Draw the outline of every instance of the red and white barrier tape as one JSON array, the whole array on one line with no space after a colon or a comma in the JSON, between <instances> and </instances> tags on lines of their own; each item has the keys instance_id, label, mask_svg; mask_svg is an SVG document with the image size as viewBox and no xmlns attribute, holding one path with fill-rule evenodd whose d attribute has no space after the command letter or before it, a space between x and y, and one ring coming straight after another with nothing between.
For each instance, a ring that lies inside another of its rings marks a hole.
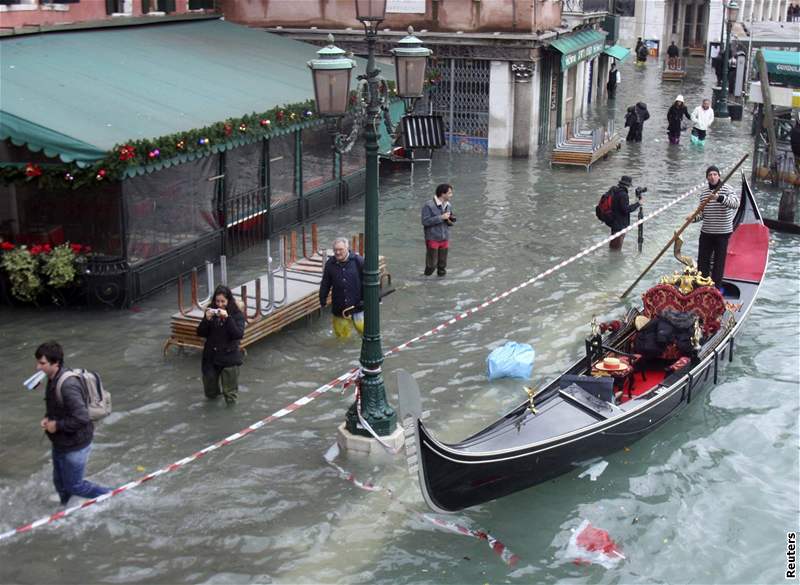
<instances>
[{"instance_id":1,"label":"red and white barrier tape","mask_svg":"<svg viewBox=\"0 0 800 585\"><path fill-rule=\"evenodd\" d=\"M204 448L190 456L186 457L160 469L114 489L108 493L85 501L81 504L63 510L12 530L0 534L0 541L4 540L54 522L81 510L132 489L169 472L175 471L217 449L229 445L268 424L293 412L312 401L324 393L341 384L348 385L350 380L357 374L358 368L353 369L270 415L250 425L244 429Z\"/></svg>"},{"instance_id":2,"label":"red and white barrier tape","mask_svg":"<svg viewBox=\"0 0 800 585\"><path fill-rule=\"evenodd\" d=\"M471 529L456 523L423 513L422 517L436 525L460 534L473 537L479 540L485 540L489 546L505 563L511 567L515 566L519 562L520 558L506 547L506 545L487 532L482 530Z\"/></svg>"},{"instance_id":3,"label":"red and white barrier tape","mask_svg":"<svg viewBox=\"0 0 800 585\"><path fill-rule=\"evenodd\" d=\"M54 522L92 505L106 500L184 466L219 448L230 444L273 421L299 409L324 393L341 384L347 387L358 374L360 368L353 368L344 374L283 408L236 433L170 465L116 488L109 493L86 501L80 504L0 534L0 541L4 540ZM662 206L652 213L562 262L520 284L515 286L476 306L459 314L416 337L385 352L385 357L398 353L413 344L428 338L513 294L561 269L601 247L620 235L628 232L665 211L692 194L696 193L704 187L705 182L694 187L677 198Z\"/></svg>"},{"instance_id":4,"label":"red and white barrier tape","mask_svg":"<svg viewBox=\"0 0 800 585\"><path fill-rule=\"evenodd\" d=\"M513 568L518 562L520 558L515 554L502 542L484 530L469 528L461 524L430 515L416 512L417 516L442 528L467 536L486 541L493 552L499 556L503 562ZM326 462L337 470L341 477L363 490L373 492L385 492L392 499L394 494L391 489L382 487L371 483L358 480L355 475L342 468L334 461L339 455L339 447L335 442L324 455Z\"/></svg>"}]
</instances>

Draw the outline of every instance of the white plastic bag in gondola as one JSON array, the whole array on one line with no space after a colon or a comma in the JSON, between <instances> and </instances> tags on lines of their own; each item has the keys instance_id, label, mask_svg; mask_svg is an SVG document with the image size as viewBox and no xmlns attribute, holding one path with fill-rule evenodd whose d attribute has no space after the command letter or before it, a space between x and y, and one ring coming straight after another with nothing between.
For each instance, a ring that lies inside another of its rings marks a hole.
<instances>
[{"instance_id":1,"label":"white plastic bag in gondola","mask_svg":"<svg viewBox=\"0 0 800 585\"><path fill-rule=\"evenodd\" d=\"M531 377L535 353L533 347L528 344L513 342L507 342L506 344L492 351L487 358L487 376L489 380L492 380L505 377L528 379Z\"/></svg>"}]
</instances>

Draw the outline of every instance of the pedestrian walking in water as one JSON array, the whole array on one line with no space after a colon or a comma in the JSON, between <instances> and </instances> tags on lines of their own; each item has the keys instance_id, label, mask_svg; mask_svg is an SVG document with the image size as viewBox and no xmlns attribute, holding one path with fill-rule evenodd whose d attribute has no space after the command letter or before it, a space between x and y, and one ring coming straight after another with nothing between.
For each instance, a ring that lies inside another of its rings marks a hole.
<instances>
[{"instance_id":1,"label":"pedestrian walking in water","mask_svg":"<svg viewBox=\"0 0 800 585\"><path fill-rule=\"evenodd\" d=\"M626 142L635 142L638 135L640 135L640 125L635 110L635 106L628 106L625 117L625 127L629 128L626 138Z\"/></svg>"},{"instance_id":2,"label":"pedestrian walking in water","mask_svg":"<svg viewBox=\"0 0 800 585\"><path fill-rule=\"evenodd\" d=\"M795 172L798 176L796 179L800 178L800 116L797 117L799 118L795 120L795 124L790 133L790 144L794 159Z\"/></svg>"},{"instance_id":3,"label":"pedestrian walking in water","mask_svg":"<svg viewBox=\"0 0 800 585\"><path fill-rule=\"evenodd\" d=\"M701 106L697 106L693 111L691 115L691 119L693 123L692 134L693 138L692 141L704 145L708 129L714 121L714 112L710 105L710 99L703 99Z\"/></svg>"},{"instance_id":4,"label":"pedestrian walking in water","mask_svg":"<svg viewBox=\"0 0 800 585\"><path fill-rule=\"evenodd\" d=\"M725 184L718 190L716 199L707 204L702 213L696 217L694 221L702 221L698 252L698 268L705 278L710 276L717 288L721 290L728 244L733 228L733 220L739 205L739 197L735 190L729 185ZM700 195L700 202L705 201L721 181L718 167L712 165L707 168L706 175L708 183Z\"/></svg>"},{"instance_id":5,"label":"pedestrian walking in water","mask_svg":"<svg viewBox=\"0 0 800 585\"><path fill-rule=\"evenodd\" d=\"M615 94L620 75L619 71L616 67L616 61L612 61L607 83L608 99L615 99Z\"/></svg>"},{"instance_id":6,"label":"pedestrian walking in water","mask_svg":"<svg viewBox=\"0 0 800 585\"><path fill-rule=\"evenodd\" d=\"M628 108L625 119L625 126L630 128L625 141L632 142L641 142L643 126L644 122L649 119L650 115L644 102L639 102L635 105Z\"/></svg>"},{"instance_id":7,"label":"pedestrian walking in water","mask_svg":"<svg viewBox=\"0 0 800 585\"><path fill-rule=\"evenodd\" d=\"M424 228L424 234L426 246L426 254L424 275L429 276L436 270L437 276L443 277L446 273L449 245L449 228L457 221L452 211L451 202L453 195L453 187L449 184L439 184L436 189L435 195L423 205L421 212L421 221Z\"/></svg>"},{"instance_id":8,"label":"pedestrian walking in water","mask_svg":"<svg viewBox=\"0 0 800 585\"><path fill-rule=\"evenodd\" d=\"M678 95L667 113L668 129L668 136L670 144L679 144L680 140L680 136L683 129L682 127L683 117L690 121L692 120L684 103L684 99L682 95Z\"/></svg>"},{"instance_id":9,"label":"pedestrian walking in water","mask_svg":"<svg viewBox=\"0 0 800 585\"><path fill-rule=\"evenodd\" d=\"M668 61L668 68L673 70L678 68L678 60L680 52L673 39L670 45L667 49Z\"/></svg>"},{"instance_id":10,"label":"pedestrian walking in water","mask_svg":"<svg viewBox=\"0 0 800 585\"><path fill-rule=\"evenodd\" d=\"M636 56L637 62L641 64L645 64L647 60L649 50L645 43L641 43L638 47L636 51Z\"/></svg>"},{"instance_id":11,"label":"pedestrian walking in water","mask_svg":"<svg viewBox=\"0 0 800 585\"><path fill-rule=\"evenodd\" d=\"M205 311L204 316L197 328L197 335L206 339L202 356L201 369L205 396L211 400L223 395L227 405L234 405L238 398L238 386L239 368L243 362L240 341L243 337L245 326L245 317L236 302L231 291L227 286L220 285L215 288L210 306Z\"/></svg>"},{"instance_id":12,"label":"pedestrian walking in water","mask_svg":"<svg viewBox=\"0 0 800 585\"><path fill-rule=\"evenodd\" d=\"M359 335L363 335L364 325L363 292L363 276L364 260L360 255L350 251L347 239L342 236L333 240L333 249L334 255L326 261L320 286L319 295L320 305L323 309L327 303L328 295L332 290L332 321L334 333L337 338L349 338L353 328Z\"/></svg>"},{"instance_id":13,"label":"pedestrian walking in water","mask_svg":"<svg viewBox=\"0 0 800 585\"><path fill-rule=\"evenodd\" d=\"M637 210L643 201L642 197L633 204L630 204L628 189L632 186L632 180L630 176L622 176L617 186L613 187L612 202L612 215L610 227L612 234L620 231L630 225L630 215L633 211ZM622 234L609 242L609 248L615 250L621 250L623 243L626 234Z\"/></svg>"},{"instance_id":14,"label":"pedestrian walking in water","mask_svg":"<svg viewBox=\"0 0 800 585\"><path fill-rule=\"evenodd\" d=\"M73 495L88 498L94 498L111 491L109 488L84 480L85 467L91 454L94 426L89 414L87 401L81 379L77 376L69 376L64 379L60 388L60 399L57 390L59 380L69 371L64 365L64 356L62 346L56 342L48 342L40 345L35 352L36 368L47 376L48 381L45 393L46 414L39 424L50 440L52 445L53 483L62 505L66 505Z\"/></svg>"}]
</instances>

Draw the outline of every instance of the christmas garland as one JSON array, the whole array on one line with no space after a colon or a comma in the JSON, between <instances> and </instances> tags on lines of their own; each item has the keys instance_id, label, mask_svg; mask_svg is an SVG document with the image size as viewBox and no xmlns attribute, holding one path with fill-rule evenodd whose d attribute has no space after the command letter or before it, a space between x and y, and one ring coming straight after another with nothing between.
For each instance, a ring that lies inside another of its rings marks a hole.
<instances>
[{"instance_id":1,"label":"christmas garland","mask_svg":"<svg viewBox=\"0 0 800 585\"><path fill-rule=\"evenodd\" d=\"M125 173L129 168L144 167L187 154L212 154L218 145L245 139L249 142L271 136L275 131L319 118L315 111L314 99L305 102L276 107L258 114L254 113L237 118L231 118L205 127L149 139L138 140L115 146L105 158L83 168L75 163L62 164L58 163L49 164L21 163L0 167L0 180L7 184L23 182L35 182L40 189L55 190L68 188L76 189L106 181L118 181L125 178ZM433 68L426 77L425 85L431 89L441 81L441 73ZM396 88L394 81L389 80L382 91L387 92L394 99ZM355 109L359 99L355 91L351 91L350 106Z\"/></svg>"},{"instance_id":2,"label":"christmas garland","mask_svg":"<svg viewBox=\"0 0 800 585\"><path fill-rule=\"evenodd\" d=\"M40 189L73 189L106 181L117 181L125 178L125 171L130 168L150 165L182 155L196 153L211 154L219 144L244 139L250 141L271 136L276 130L293 126L301 122L313 120L319 117L314 111L314 101L310 100L302 103L276 107L260 114L254 113L237 118L231 118L205 127L149 139L138 140L115 146L105 158L83 168L74 163L64 164L42 164L30 163L0 167L0 180L7 184L21 182L36 182Z\"/></svg>"}]
</instances>

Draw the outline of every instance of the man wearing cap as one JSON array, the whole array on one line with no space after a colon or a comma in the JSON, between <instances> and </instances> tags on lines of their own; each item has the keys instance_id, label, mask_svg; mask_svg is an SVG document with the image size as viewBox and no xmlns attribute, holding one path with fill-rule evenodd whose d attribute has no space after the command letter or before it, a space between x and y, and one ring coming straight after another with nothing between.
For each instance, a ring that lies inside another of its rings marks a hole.
<instances>
[{"instance_id":1,"label":"man wearing cap","mask_svg":"<svg viewBox=\"0 0 800 585\"><path fill-rule=\"evenodd\" d=\"M620 231L630 225L630 214L634 211L638 209L642 202L641 199L631 205L629 199L628 188L632 186L632 180L630 176L622 176L614 192L612 200L612 221L610 226L612 234ZM625 234L622 234L610 241L609 246L610 249L618 250L622 248Z\"/></svg>"},{"instance_id":2,"label":"man wearing cap","mask_svg":"<svg viewBox=\"0 0 800 585\"><path fill-rule=\"evenodd\" d=\"M733 230L733 220L739 205L739 197L733 188L726 184L717 191L716 198L706 205L702 213L696 217L695 221L702 221L698 253L698 268L705 278L710 276L717 288L721 289L729 238ZM714 189L718 187L721 181L718 167L712 165L707 168L706 173L708 184L700 195L701 202L706 200Z\"/></svg>"},{"instance_id":3,"label":"man wearing cap","mask_svg":"<svg viewBox=\"0 0 800 585\"><path fill-rule=\"evenodd\" d=\"M684 99L682 95L678 95L673 104L669 109L667 113L668 129L668 135L670 144L679 144L680 139L682 119L685 118L690 121L692 120L684 103Z\"/></svg>"}]
</instances>

